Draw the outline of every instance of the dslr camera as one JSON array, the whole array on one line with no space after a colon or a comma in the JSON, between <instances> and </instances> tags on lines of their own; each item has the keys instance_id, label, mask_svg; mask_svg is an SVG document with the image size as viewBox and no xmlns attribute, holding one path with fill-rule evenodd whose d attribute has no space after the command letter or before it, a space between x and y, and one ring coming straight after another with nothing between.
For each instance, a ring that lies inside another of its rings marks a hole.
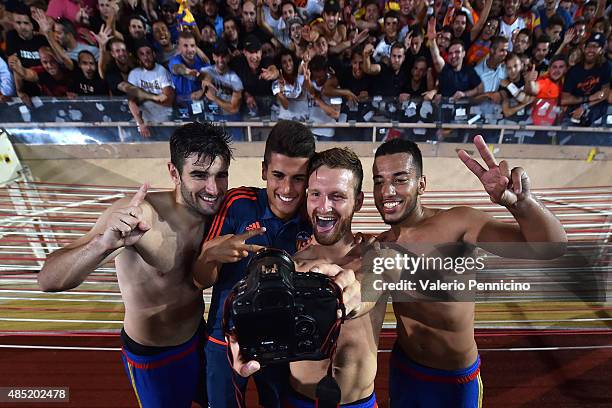
<instances>
[{"instance_id":1,"label":"dslr camera","mask_svg":"<svg viewBox=\"0 0 612 408\"><path fill-rule=\"evenodd\" d=\"M289 254L280 249L262 249L254 255L248 264L246 277L234 286L224 305L224 329L227 334L232 325L240 346L240 352L245 360L257 360L263 365L275 363L305 360L321 360L329 357L336 343L345 313L342 297L342 291L329 277L322 274L310 272L303 273L295 272L295 265ZM338 318L338 310L342 310L342 318Z\"/></svg>"}]
</instances>

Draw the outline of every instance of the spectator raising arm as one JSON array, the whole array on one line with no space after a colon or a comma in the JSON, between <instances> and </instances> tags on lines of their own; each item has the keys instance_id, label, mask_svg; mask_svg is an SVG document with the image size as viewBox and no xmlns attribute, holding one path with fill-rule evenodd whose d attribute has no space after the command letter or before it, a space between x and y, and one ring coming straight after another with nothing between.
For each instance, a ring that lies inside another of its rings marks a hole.
<instances>
[{"instance_id":1,"label":"spectator raising arm","mask_svg":"<svg viewBox=\"0 0 612 408\"><path fill-rule=\"evenodd\" d=\"M55 55L62 65L71 72L74 68L74 63L62 47L56 40L53 31L53 24L42 10L37 8L32 8L32 18L38 23L40 30L45 36Z\"/></svg>"},{"instance_id":2,"label":"spectator raising arm","mask_svg":"<svg viewBox=\"0 0 612 408\"><path fill-rule=\"evenodd\" d=\"M100 52L100 56L98 60L98 69L100 78L104 79L104 73L106 66L111 59L106 47L109 40L113 38L113 32L111 28L106 26L107 25L102 24L101 28L98 34L90 32L92 36L96 39Z\"/></svg>"},{"instance_id":3,"label":"spectator raising arm","mask_svg":"<svg viewBox=\"0 0 612 408\"><path fill-rule=\"evenodd\" d=\"M428 35L428 45L430 49L431 54L434 67L437 72L441 72L444 67L445 62L440 53L438 46L436 42L436 18L430 18L428 22L427 37Z\"/></svg>"},{"instance_id":4,"label":"spectator raising arm","mask_svg":"<svg viewBox=\"0 0 612 408\"><path fill-rule=\"evenodd\" d=\"M470 39L473 43L478 37L480 33L484 27L488 18L493 2L493 0L486 0L482 13L479 17L478 22L475 24L470 33Z\"/></svg>"},{"instance_id":5,"label":"spectator raising arm","mask_svg":"<svg viewBox=\"0 0 612 408\"><path fill-rule=\"evenodd\" d=\"M374 48L372 44L366 44L363 51L363 71L368 75L378 75L381 70L381 66L378 64L372 64L371 59L374 52Z\"/></svg>"}]
</instances>

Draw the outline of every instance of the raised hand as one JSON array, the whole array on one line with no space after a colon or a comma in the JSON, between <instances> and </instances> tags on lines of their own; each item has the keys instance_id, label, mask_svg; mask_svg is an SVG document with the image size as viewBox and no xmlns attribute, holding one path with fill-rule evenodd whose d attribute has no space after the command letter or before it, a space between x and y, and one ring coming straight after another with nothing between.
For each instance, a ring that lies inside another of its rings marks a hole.
<instances>
[{"instance_id":1,"label":"raised hand","mask_svg":"<svg viewBox=\"0 0 612 408\"><path fill-rule=\"evenodd\" d=\"M265 233L266 228L256 228L241 234L229 234L220 236L206 242L202 247L202 254L205 254L207 262L228 263L236 262L248 256L250 252L255 252L265 247L251 244L247 244L244 242L255 236Z\"/></svg>"},{"instance_id":2,"label":"raised hand","mask_svg":"<svg viewBox=\"0 0 612 408\"><path fill-rule=\"evenodd\" d=\"M98 34L96 34L90 31L90 32L94 37L96 40L98 44L100 49L104 48L108 42L109 40L113 38L113 34L112 36L113 31L111 27L109 27L104 24L102 24L100 30Z\"/></svg>"},{"instance_id":3,"label":"raised hand","mask_svg":"<svg viewBox=\"0 0 612 408\"><path fill-rule=\"evenodd\" d=\"M127 206L116 208L110 215L106 222L102 238L104 243L107 248L113 250L121 247L135 245L151 227L144 219L142 204L144 203L149 185L144 183L131 199Z\"/></svg>"},{"instance_id":4,"label":"raised hand","mask_svg":"<svg viewBox=\"0 0 612 408\"><path fill-rule=\"evenodd\" d=\"M465 165L479 178L490 198L492 202L508 207L512 207L521 201L530 196L530 182L527 173L521 167L515 167L510 171L507 161L503 160L498 164L494 156L489 150L482 136L479 135L474 138L474 144L478 150L488 169L481 166L476 160L472 159L465 150L459 150L458 155Z\"/></svg>"},{"instance_id":5,"label":"raised hand","mask_svg":"<svg viewBox=\"0 0 612 408\"><path fill-rule=\"evenodd\" d=\"M40 32L44 34L47 34L52 29L51 24L48 19L44 11L38 8L33 7L32 10L32 18L38 23Z\"/></svg>"},{"instance_id":6,"label":"raised hand","mask_svg":"<svg viewBox=\"0 0 612 408\"><path fill-rule=\"evenodd\" d=\"M525 71L524 78L525 82L533 82L537 80L538 78L538 72L537 72L535 64L532 64L532 65L531 69L526 72Z\"/></svg>"}]
</instances>

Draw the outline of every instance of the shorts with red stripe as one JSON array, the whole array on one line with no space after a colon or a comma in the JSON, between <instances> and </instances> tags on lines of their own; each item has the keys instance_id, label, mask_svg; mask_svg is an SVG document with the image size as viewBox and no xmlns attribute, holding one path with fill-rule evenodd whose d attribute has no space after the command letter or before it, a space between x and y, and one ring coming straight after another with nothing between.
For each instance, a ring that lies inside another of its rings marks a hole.
<instances>
[{"instance_id":1,"label":"shorts with red stripe","mask_svg":"<svg viewBox=\"0 0 612 408\"><path fill-rule=\"evenodd\" d=\"M299 393L290 387L288 395L284 401L283 408L317 408L317 402ZM339 405L339 407L362 408L378 408L375 394L374 392L369 396L354 402Z\"/></svg>"},{"instance_id":2,"label":"shorts with red stripe","mask_svg":"<svg viewBox=\"0 0 612 408\"><path fill-rule=\"evenodd\" d=\"M391 355L390 366L390 408L409 408L413 407L442 408L480 408L482 404L483 388L480 373L480 357L470 366L464 369L449 371L431 368L416 363L408 358L397 343Z\"/></svg>"},{"instance_id":3,"label":"shorts with red stripe","mask_svg":"<svg viewBox=\"0 0 612 408\"><path fill-rule=\"evenodd\" d=\"M124 345L122 349L122 358L126 372L137 399L139 406L145 408L191 408L193 400L204 407L208 405L204 386L205 359L203 351L206 338L205 330L203 324L190 340L180 345L171 347L153 347L140 345L133 340L122 330L121 337Z\"/></svg>"}]
</instances>

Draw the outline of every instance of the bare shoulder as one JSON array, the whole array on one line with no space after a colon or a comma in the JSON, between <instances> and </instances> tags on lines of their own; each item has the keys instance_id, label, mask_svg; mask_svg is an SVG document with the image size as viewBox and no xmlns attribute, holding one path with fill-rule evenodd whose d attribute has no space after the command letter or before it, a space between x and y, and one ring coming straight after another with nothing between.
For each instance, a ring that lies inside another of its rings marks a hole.
<instances>
[{"instance_id":1,"label":"bare shoulder","mask_svg":"<svg viewBox=\"0 0 612 408\"><path fill-rule=\"evenodd\" d=\"M436 212L428 219L431 221L449 223L453 225L464 225L476 222L486 222L492 219L490 215L483 211L467 206L456 206L445 210L439 209L431 209Z\"/></svg>"}]
</instances>

